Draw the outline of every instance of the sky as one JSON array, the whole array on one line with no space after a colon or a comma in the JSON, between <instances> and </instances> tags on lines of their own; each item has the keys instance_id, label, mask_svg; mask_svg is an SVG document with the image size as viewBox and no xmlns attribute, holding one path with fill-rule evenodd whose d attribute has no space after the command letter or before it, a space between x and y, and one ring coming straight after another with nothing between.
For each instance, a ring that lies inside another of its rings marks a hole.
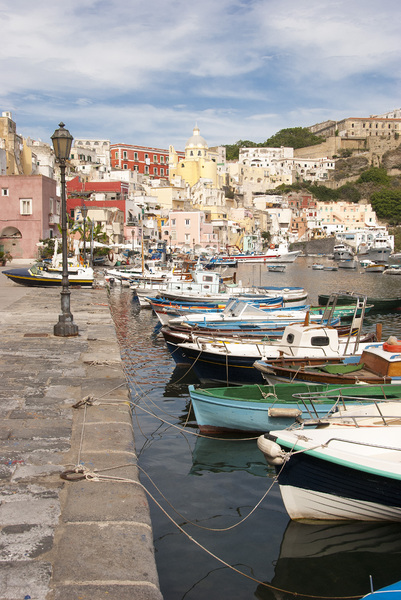
<instances>
[{"instance_id":1,"label":"sky","mask_svg":"<svg viewBox=\"0 0 401 600\"><path fill-rule=\"evenodd\" d=\"M0 111L11 111L18 134L51 144L50 137L62 120L74 138L107 139L111 142L183 150L196 124L209 146L235 143L239 140L262 142L281 129L300 126L305 127L327 120L381 114L401 107L401 1L391 0L182 0L0 0L0 70Z\"/></svg>"}]
</instances>

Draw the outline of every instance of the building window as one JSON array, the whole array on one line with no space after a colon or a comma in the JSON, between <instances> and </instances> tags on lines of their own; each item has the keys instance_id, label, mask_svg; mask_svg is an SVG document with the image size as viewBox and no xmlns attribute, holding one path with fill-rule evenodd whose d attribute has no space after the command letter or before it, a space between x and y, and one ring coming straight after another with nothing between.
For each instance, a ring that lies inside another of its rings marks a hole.
<instances>
[{"instance_id":1,"label":"building window","mask_svg":"<svg viewBox=\"0 0 401 600\"><path fill-rule=\"evenodd\" d=\"M144 156L145 160L149 158L148 154L146 152Z\"/></svg>"},{"instance_id":2,"label":"building window","mask_svg":"<svg viewBox=\"0 0 401 600\"><path fill-rule=\"evenodd\" d=\"M128 169L128 165L126 164L124 164L123 167L123 169L127 170Z\"/></svg>"},{"instance_id":3,"label":"building window","mask_svg":"<svg viewBox=\"0 0 401 600\"><path fill-rule=\"evenodd\" d=\"M115 154L115 158L118 159L118 151L116 151Z\"/></svg>"},{"instance_id":4,"label":"building window","mask_svg":"<svg viewBox=\"0 0 401 600\"><path fill-rule=\"evenodd\" d=\"M147 174L149 174L149 167L146 165L144 169L144 173Z\"/></svg>"},{"instance_id":5,"label":"building window","mask_svg":"<svg viewBox=\"0 0 401 600\"><path fill-rule=\"evenodd\" d=\"M136 152L134 152L134 161L138 161L138 153Z\"/></svg>"},{"instance_id":6,"label":"building window","mask_svg":"<svg viewBox=\"0 0 401 600\"><path fill-rule=\"evenodd\" d=\"M138 165L134 165L134 171L138 172L139 170L139 166Z\"/></svg>"},{"instance_id":7,"label":"building window","mask_svg":"<svg viewBox=\"0 0 401 600\"><path fill-rule=\"evenodd\" d=\"M9 196L9 189L7 188L2 188L2 194L0 195L5 196Z\"/></svg>"},{"instance_id":8,"label":"building window","mask_svg":"<svg viewBox=\"0 0 401 600\"><path fill-rule=\"evenodd\" d=\"M160 170L161 176L164 176L164 168L161 168Z\"/></svg>"},{"instance_id":9,"label":"building window","mask_svg":"<svg viewBox=\"0 0 401 600\"><path fill-rule=\"evenodd\" d=\"M176 219L172 219L171 221L171 225L174 226L176 225Z\"/></svg>"},{"instance_id":10,"label":"building window","mask_svg":"<svg viewBox=\"0 0 401 600\"><path fill-rule=\"evenodd\" d=\"M31 215L32 213L32 199L20 199L20 214L23 215Z\"/></svg>"},{"instance_id":11,"label":"building window","mask_svg":"<svg viewBox=\"0 0 401 600\"><path fill-rule=\"evenodd\" d=\"M158 162L158 158L157 155L154 155L153 158L153 162L156 163Z\"/></svg>"},{"instance_id":12,"label":"building window","mask_svg":"<svg viewBox=\"0 0 401 600\"><path fill-rule=\"evenodd\" d=\"M123 151L123 158L126 159L127 159L127 151Z\"/></svg>"},{"instance_id":13,"label":"building window","mask_svg":"<svg viewBox=\"0 0 401 600\"><path fill-rule=\"evenodd\" d=\"M160 163L162 163L163 165L164 161L164 156L160 156Z\"/></svg>"},{"instance_id":14,"label":"building window","mask_svg":"<svg viewBox=\"0 0 401 600\"><path fill-rule=\"evenodd\" d=\"M153 170L154 175L157 175L158 173L157 167L154 167Z\"/></svg>"},{"instance_id":15,"label":"building window","mask_svg":"<svg viewBox=\"0 0 401 600\"><path fill-rule=\"evenodd\" d=\"M190 226L190 219L185 219L185 224L186 226Z\"/></svg>"}]
</instances>

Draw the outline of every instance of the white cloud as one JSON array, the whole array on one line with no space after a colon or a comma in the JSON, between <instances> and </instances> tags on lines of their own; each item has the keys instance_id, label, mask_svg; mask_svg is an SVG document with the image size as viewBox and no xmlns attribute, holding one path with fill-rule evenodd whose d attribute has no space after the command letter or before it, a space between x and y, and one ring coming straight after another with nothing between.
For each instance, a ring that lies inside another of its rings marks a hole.
<instances>
[{"instance_id":1,"label":"white cloud","mask_svg":"<svg viewBox=\"0 0 401 600\"><path fill-rule=\"evenodd\" d=\"M281 128L310 124L330 118L387 111L399 106L401 39L397 29L401 10L398 0L383 0L379 6L372 0L334 0L329 3L316 0L204 0L200 3L178 0L174 4L155 0L69 0L65 3L19 0L12 3L0 0L0 25L2 29L0 60L2 79L0 98L3 110L12 110L19 129L42 136L48 125L52 130L62 118L78 136L101 137L119 141L166 147L171 143L182 149L196 121L210 145L245 139L262 141Z\"/></svg>"}]
</instances>

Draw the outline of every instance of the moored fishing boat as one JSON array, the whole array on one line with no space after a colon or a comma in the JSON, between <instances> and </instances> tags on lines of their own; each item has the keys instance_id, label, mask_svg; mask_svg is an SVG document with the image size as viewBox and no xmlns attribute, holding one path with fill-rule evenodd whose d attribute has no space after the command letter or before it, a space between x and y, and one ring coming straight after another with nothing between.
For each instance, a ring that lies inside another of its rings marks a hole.
<instances>
[{"instance_id":1,"label":"moored fishing boat","mask_svg":"<svg viewBox=\"0 0 401 600\"><path fill-rule=\"evenodd\" d=\"M366 298L362 299L358 297L355 306L355 315L352 320L348 336L344 338L340 337L338 331L330 326L336 304L336 296L323 316L328 325L310 325L307 320L304 324L287 325L281 338L277 340L262 339L258 344L251 341L226 339L209 339L205 336L196 336L193 341L179 344L180 351L192 365L192 368L200 381L216 381L220 383L234 383L238 384L249 383L255 383L263 381L263 377L259 369L254 368L253 364L261 359L269 363L275 359L286 357L293 358L328 360L351 356L355 359L372 340L371 334L365 338L360 337L366 302ZM356 316L356 312L362 304L361 316Z\"/></svg>"},{"instance_id":2,"label":"moored fishing boat","mask_svg":"<svg viewBox=\"0 0 401 600\"><path fill-rule=\"evenodd\" d=\"M365 266L365 273L382 273L386 270L387 266L386 264L380 263L376 263L372 262L372 263Z\"/></svg>"},{"instance_id":3,"label":"moored fishing boat","mask_svg":"<svg viewBox=\"0 0 401 600\"><path fill-rule=\"evenodd\" d=\"M195 300L188 302L182 302L171 300L164 298L155 298L151 297L146 299L162 324L167 324L171 319L178 318L182 321L185 320L192 321L199 320L203 321L220 319L223 321L229 318L245 318L258 315L262 318L266 319L265 311L274 310L283 308L283 300L281 297L273 298L268 297L257 300L246 302L237 298L232 298L227 301L215 302L196 302ZM306 307L297 307L297 310Z\"/></svg>"},{"instance_id":4,"label":"moored fishing boat","mask_svg":"<svg viewBox=\"0 0 401 600\"><path fill-rule=\"evenodd\" d=\"M286 509L291 519L358 520L375 521L401 521L401 444L400 440L401 402L379 402L356 408L347 406L330 415L316 427L285 430L273 430L259 437L258 444L268 463L276 467L281 494Z\"/></svg>"},{"instance_id":5,"label":"moored fishing boat","mask_svg":"<svg viewBox=\"0 0 401 600\"><path fill-rule=\"evenodd\" d=\"M202 388L192 385L188 387L196 419L200 432L206 434L233 431L263 432L273 429L286 428L304 419L320 419L337 410L338 407L358 404L369 404L372 400L395 399L401 398L401 385L373 386L344 386L320 385L294 382L275 386L261 385L249 385L213 388Z\"/></svg>"},{"instance_id":6,"label":"moored fishing boat","mask_svg":"<svg viewBox=\"0 0 401 600\"><path fill-rule=\"evenodd\" d=\"M285 271L286 267L286 265L282 264L272 264L268 265L268 271L271 272L277 272L281 273Z\"/></svg>"},{"instance_id":7,"label":"moored fishing boat","mask_svg":"<svg viewBox=\"0 0 401 600\"><path fill-rule=\"evenodd\" d=\"M254 363L255 368L263 374L266 381L270 384L296 380L317 383L329 383L337 385L349 385L362 382L375 385L386 384L401 384L401 341L389 339L386 343L367 344L358 360L354 356L319 361L311 358L306 359L300 358L281 358L277 360L259 360Z\"/></svg>"},{"instance_id":8,"label":"moored fishing boat","mask_svg":"<svg viewBox=\"0 0 401 600\"><path fill-rule=\"evenodd\" d=\"M345 269L356 269L358 266L358 261L354 259L340 259L338 263L338 268Z\"/></svg>"},{"instance_id":9,"label":"moored fishing boat","mask_svg":"<svg viewBox=\"0 0 401 600\"><path fill-rule=\"evenodd\" d=\"M243 263L249 264L254 263L272 263L277 262L290 263L294 262L301 253L300 251L289 251L287 244L271 244L271 245L268 251L264 253L259 253L254 252L250 253L240 253L231 255L221 256L221 260L236 260L238 264Z\"/></svg>"},{"instance_id":10,"label":"moored fishing boat","mask_svg":"<svg viewBox=\"0 0 401 600\"><path fill-rule=\"evenodd\" d=\"M395 264L391 264L384 272L385 274L392 275L401 275L401 265Z\"/></svg>"},{"instance_id":11,"label":"moored fishing boat","mask_svg":"<svg viewBox=\"0 0 401 600\"><path fill-rule=\"evenodd\" d=\"M383 298L379 297L375 297L367 296L367 304L372 306L371 313L378 312L387 312L399 309L401 308L401 297ZM338 295L337 304L340 305L349 304L350 300L354 295L351 293L340 293ZM323 294L319 294L318 299L318 304L323 306L327 305L328 300L329 302L330 295Z\"/></svg>"},{"instance_id":12,"label":"moored fishing boat","mask_svg":"<svg viewBox=\"0 0 401 600\"><path fill-rule=\"evenodd\" d=\"M236 342L262 344L268 341L278 340L282 337L284 328L289 324L304 322L296 316L286 321L282 319L268 321L256 322L247 322L241 321L237 323L197 323L192 326L186 322L169 323L162 326L161 331L169 351L177 364L187 364L191 362L187 358L185 352L182 348L182 344L194 342L201 338L202 342L214 342L218 343L223 340L227 342L231 341ZM339 319L332 319L331 326L335 328L339 336L349 335L350 326L339 326ZM322 323L322 317L317 316L315 322Z\"/></svg>"},{"instance_id":13,"label":"moored fishing boat","mask_svg":"<svg viewBox=\"0 0 401 600\"><path fill-rule=\"evenodd\" d=\"M4 275L14 282L24 286L37 287L50 287L62 285L62 269L51 266L44 263L38 263L26 268L15 268L2 271ZM72 266L68 265L68 279L70 285L88 286L92 286L94 278L94 273L92 267L76 266Z\"/></svg>"},{"instance_id":14,"label":"moored fishing boat","mask_svg":"<svg viewBox=\"0 0 401 600\"><path fill-rule=\"evenodd\" d=\"M347 246L343 243L339 243L334 246L333 252L333 256L334 260L350 260L354 258L354 253L351 247Z\"/></svg>"}]
</instances>

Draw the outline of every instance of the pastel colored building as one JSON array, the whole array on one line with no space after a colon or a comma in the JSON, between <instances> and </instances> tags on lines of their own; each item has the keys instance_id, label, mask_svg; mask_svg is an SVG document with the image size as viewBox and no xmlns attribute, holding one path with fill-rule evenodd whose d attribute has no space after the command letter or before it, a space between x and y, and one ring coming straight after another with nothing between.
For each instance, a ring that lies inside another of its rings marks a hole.
<instances>
[{"instance_id":1,"label":"pastel colored building","mask_svg":"<svg viewBox=\"0 0 401 600\"><path fill-rule=\"evenodd\" d=\"M218 242L218 236L214 233L213 226L203 211L170 211L169 218L163 229L163 236L169 247L175 248L179 247L188 250L196 250L200 248L212 248L219 251Z\"/></svg>"},{"instance_id":2,"label":"pastel colored building","mask_svg":"<svg viewBox=\"0 0 401 600\"><path fill-rule=\"evenodd\" d=\"M363 229L366 227L375 227L377 223L376 213L370 204L354 203L342 201L340 202L317 202L317 208L320 214L322 227L326 230L327 234L337 233L359 229Z\"/></svg>"},{"instance_id":3,"label":"pastel colored building","mask_svg":"<svg viewBox=\"0 0 401 600\"><path fill-rule=\"evenodd\" d=\"M133 171L146 176L168 180L169 176L169 151L159 148L138 146L120 143L110 145L110 156L111 166L114 168ZM182 152L176 154L181 158L185 157Z\"/></svg>"},{"instance_id":4,"label":"pastel colored building","mask_svg":"<svg viewBox=\"0 0 401 600\"><path fill-rule=\"evenodd\" d=\"M222 188L222 177L219 168L219 152L213 149L209 149L207 142L200 134L200 129L196 126L193 130L193 134L188 140L185 146L185 157L182 158L172 145L169 149L169 163L170 167L169 174L171 182L177 176L182 178L188 185L192 187L200 180L209 181L212 187L217 188Z\"/></svg>"},{"instance_id":5,"label":"pastel colored building","mask_svg":"<svg viewBox=\"0 0 401 600\"><path fill-rule=\"evenodd\" d=\"M0 176L0 199L1 203L0 222L0 250L10 252L14 259L29 259L36 258L38 254L38 244L41 239L60 236L58 225L60 221L60 199L57 195L56 181L42 175L34 175L26 176L22 175L12 176Z\"/></svg>"}]
</instances>

